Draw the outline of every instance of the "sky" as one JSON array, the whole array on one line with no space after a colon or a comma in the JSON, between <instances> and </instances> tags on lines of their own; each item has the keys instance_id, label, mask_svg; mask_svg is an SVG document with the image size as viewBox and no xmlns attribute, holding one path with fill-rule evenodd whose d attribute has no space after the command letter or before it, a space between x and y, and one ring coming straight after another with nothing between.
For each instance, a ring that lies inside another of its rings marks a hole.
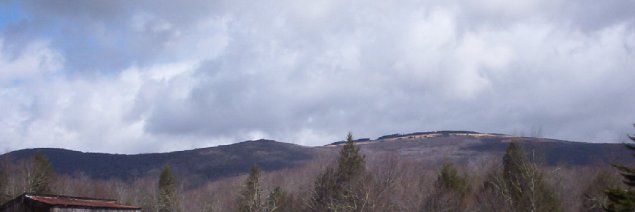
<instances>
[{"instance_id":1,"label":"sky","mask_svg":"<svg viewBox=\"0 0 635 212\"><path fill-rule=\"evenodd\" d=\"M0 152L25 148L52 147L94 152L133 153L173 151L235 143L246 140L264 138L310 146L321 145L343 139L349 131L359 138L420 131L447 130L469 130L592 142L624 142L627 134L635 132L635 14L635 0L543 0L529 1L477 0L416 1L296 0L228 1L100 0L33 1L0 0Z\"/></svg>"}]
</instances>

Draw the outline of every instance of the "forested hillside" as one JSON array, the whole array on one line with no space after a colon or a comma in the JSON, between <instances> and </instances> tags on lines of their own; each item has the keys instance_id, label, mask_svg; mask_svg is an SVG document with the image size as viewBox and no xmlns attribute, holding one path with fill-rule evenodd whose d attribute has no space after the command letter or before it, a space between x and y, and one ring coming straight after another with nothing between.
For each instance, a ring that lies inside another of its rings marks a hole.
<instances>
[{"instance_id":1,"label":"forested hillside","mask_svg":"<svg viewBox=\"0 0 635 212\"><path fill-rule=\"evenodd\" d=\"M621 187L618 173L610 164L635 164L635 161L623 144L599 144L459 131L438 132L383 136L377 139L349 139L326 146L308 147L268 140L247 141L229 145L175 152L132 155L89 153L60 149L29 149L10 152L1 156L0 190L3 201L27 191L116 199L151 210L167 207L185 211L246 211L278 209L282 211L328 210L347 211L442 211L467 208L471 211L513 210L522 211L537 201L542 205L533 211L563 211L600 210L599 206L607 201L602 191L608 186ZM508 184L508 182L522 183L528 180L540 183L534 190L521 192L515 201L507 201L512 195L506 186L525 186ZM521 167L509 165L510 154L517 158ZM520 173L512 179L507 174L510 169Z\"/></svg>"}]
</instances>

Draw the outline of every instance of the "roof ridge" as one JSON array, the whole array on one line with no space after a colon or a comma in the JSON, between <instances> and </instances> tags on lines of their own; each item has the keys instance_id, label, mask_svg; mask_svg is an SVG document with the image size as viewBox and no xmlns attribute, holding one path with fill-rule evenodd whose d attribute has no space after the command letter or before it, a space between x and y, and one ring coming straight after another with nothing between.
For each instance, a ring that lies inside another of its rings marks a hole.
<instances>
[{"instance_id":1,"label":"roof ridge","mask_svg":"<svg viewBox=\"0 0 635 212\"><path fill-rule=\"evenodd\" d=\"M24 193L23 196L31 196L40 197L59 198L75 199L80 200L84 200L101 201L116 202L118 201L114 199L98 198L85 197L73 196L61 195L51 194L44 194L28 193Z\"/></svg>"}]
</instances>

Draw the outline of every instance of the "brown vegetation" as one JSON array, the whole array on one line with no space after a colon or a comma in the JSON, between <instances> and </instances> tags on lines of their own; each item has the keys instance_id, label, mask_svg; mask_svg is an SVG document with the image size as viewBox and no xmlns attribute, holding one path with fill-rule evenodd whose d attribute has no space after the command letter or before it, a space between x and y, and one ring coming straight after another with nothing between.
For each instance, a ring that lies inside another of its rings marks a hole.
<instances>
[{"instance_id":1,"label":"brown vegetation","mask_svg":"<svg viewBox=\"0 0 635 212\"><path fill-rule=\"evenodd\" d=\"M594 167L541 166L532 162L518 149L508 149L506 157L467 163L454 163L447 159L445 164L429 164L397 153L375 154L366 157L353 153L360 150L355 146L342 146L339 153L348 157L334 157L337 153L325 153L311 162L297 167L268 172L256 170L249 176L228 177L206 183L201 186L189 183L189 177L174 173L178 179L170 179L171 188L175 189L177 210L186 211L387 211L596 211L605 200L601 194L604 186L619 186L619 177L614 170ZM150 176L128 180L96 180L80 173L73 175L61 175L51 179L49 186L51 192L67 195L117 199L123 203L140 206L149 211L156 211L160 208L159 175ZM32 159L16 163L0 162L0 199L5 200L30 190L34 181L29 176L38 171L28 167L38 167ZM242 207L241 202L247 202L247 207Z\"/></svg>"}]
</instances>

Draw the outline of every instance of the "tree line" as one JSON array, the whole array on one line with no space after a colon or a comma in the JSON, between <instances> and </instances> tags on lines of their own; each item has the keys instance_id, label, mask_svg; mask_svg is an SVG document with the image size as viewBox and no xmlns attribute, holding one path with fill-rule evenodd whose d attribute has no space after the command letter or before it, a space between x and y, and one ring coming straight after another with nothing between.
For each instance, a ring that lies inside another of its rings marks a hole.
<instances>
[{"instance_id":1,"label":"tree line","mask_svg":"<svg viewBox=\"0 0 635 212\"><path fill-rule=\"evenodd\" d=\"M158 178L149 177L132 182L94 180L84 176L56 176L51 163L42 155L37 155L29 161L23 161L16 165L6 162L0 164L0 202L6 202L21 192L78 195L120 199L124 203L141 206L147 211L229 211L252 212L297 211L564 211L570 210L587 211L635 211L635 168L624 165L614 165L623 179L623 184L610 170L600 171L585 185L572 185L571 188L578 188L579 206L571 210L571 201L567 202L568 195L575 194L556 182L567 182L565 176L554 174L555 170L547 170L536 164L519 142L510 142L499 163L480 173L466 169L446 159L435 173L417 172L411 173L415 165L411 163L400 164L398 159L387 157L381 161L384 166L369 166L367 159L349 132L345 144L341 146L335 160L327 165L320 164L300 170L289 170L279 173L265 173L255 164L247 176L215 182L209 186L212 192L203 188L187 188L187 177L180 176L168 165L162 170ZM289 172L310 172L303 180ZM626 145L630 150L635 150L635 145ZM566 180L555 182L553 178Z\"/></svg>"}]
</instances>

